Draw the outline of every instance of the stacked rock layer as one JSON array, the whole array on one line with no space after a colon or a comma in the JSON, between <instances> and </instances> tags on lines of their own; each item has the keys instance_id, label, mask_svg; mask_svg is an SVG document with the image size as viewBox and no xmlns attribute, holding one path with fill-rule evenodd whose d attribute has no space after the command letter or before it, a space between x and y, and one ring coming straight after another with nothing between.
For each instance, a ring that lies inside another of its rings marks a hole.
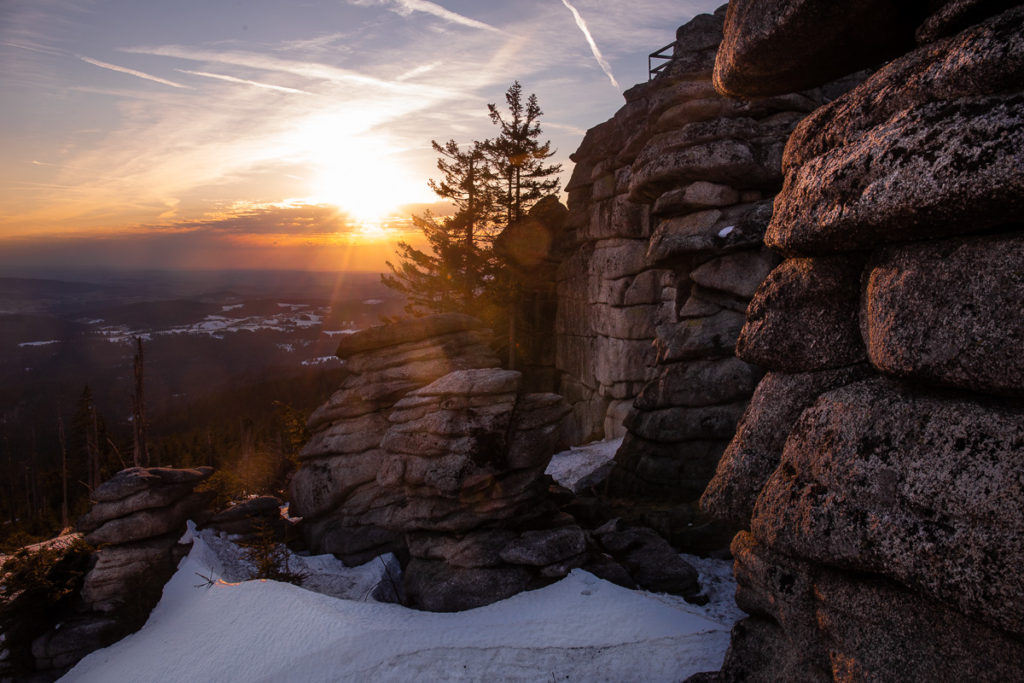
<instances>
[{"instance_id":1,"label":"stacked rock layer","mask_svg":"<svg viewBox=\"0 0 1024 683\"><path fill-rule=\"evenodd\" d=\"M726 38L716 66L716 84L733 95L763 94L807 85L808 75L826 79L897 55L856 88L816 111L798 126L785 148L785 184L777 199L765 242L787 257L757 290L737 347L739 357L768 369L701 503L716 516L745 528L733 541L739 604L752 615L736 627L722 680L1021 680L1024 674L1024 366L1020 351L1024 328L1024 5L963 0L917 4L866 2L839 7L823 0L733 0L726 21ZM876 43L855 45L849 27L878 12L902 18L873 37ZM768 66L756 56L768 53L779 57Z\"/></svg>"},{"instance_id":2,"label":"stacked rock layer","mask_svg":"<svg viewBox=\"0 0 1024 683\"><path fill-rule=\"evenodd\" d=\"M93 507L78 521L78 529L85 534L84 541L98 548L93 554L91 568L85 576L74 616L33 643L32 652L39 670L59 671L70 666L90 652L113 642L141 626L149 612L159 599L162 586L171 575L189 547L178 542L186 528L186 520L196 518L211 500L212 494L193 492L194 487L214 473L212 468L181 469L136 467L123 470L91 492Z\"/></svg>"},{"instance_id":3,"label":"stacked rock layer","mask_svg":"<svg viewBox=\"0 0 1024 683\"><path fill-rule=\"evenodd\" d=\"M352 372L339 389L309 420L313 434L301 454L303 462L291 485L291 511L304 519L300 525L313 551L335 553L350 563L362 562L390 549L408 557L403 580L409 601L427 609L446 611L479 606L560 577L587 561L585 532L548 500L549 478L543 473L552 454L566 445L565 423L570 408L560 396L548 393L523 393L521 373L501 369L485 342L489 339L477 320L453 313L395 323L355 333L342 342L338 352Z\"/></svg>"},{"instance_id":4,"label":"stacked rock layer","mask_svg":"<svg viewBox=\"0 0 1024 683\"><path fill-rule=\"evenodd\" d=\"M724 7L713 15L701 15L678 29L674 57L661 75L626 92L627 103L612 119L590 130L573 159L577 163L569 187L570 225L575 231L575 248L562 264L557 329L562 392L573 403L578 435L625 436L606 490L611 497L689 505L682 513L692 522L696 502L711 476L763 372L756 365L735 357L735 348L749 300L780 258L762 244L772 212L772 198L782 184L781 158L785 141L797 123L823 101L821 90L748 99L725 98L714 89L712 75L725 13Z\"/></svg>"}]
</instances>

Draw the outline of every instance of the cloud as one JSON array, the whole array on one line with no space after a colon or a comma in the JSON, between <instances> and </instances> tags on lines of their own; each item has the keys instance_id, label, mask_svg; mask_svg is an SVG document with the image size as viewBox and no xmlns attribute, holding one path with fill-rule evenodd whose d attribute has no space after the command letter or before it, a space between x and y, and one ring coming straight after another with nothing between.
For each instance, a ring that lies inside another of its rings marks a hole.
<instances>
[{"instance_id":1,"label":"cloud","mask_svg":"<svg viewBox=\"0 0 1024 683\"><path fill-rule=\"evenodd\" d=\"M220 80L227 82L248 85L260 88L286 93L310 95L308 91L250 80L227 75L200 71L196 71L181 69L174 69L178 72L203 77Z\"/></svg>"},{"instance_id":2,"label":"cloud","mask_svg":"<svg viewBox=\"0 0 1024 683\"><path fill-rule=\"evenodd\" d=\"M613 74L610 65L601 53L589 30L585 21L575 7L566 0L562 0L563 5L571 12L578 27L584 36L589 45L594 56L601 68L608 77L612 85L618 90L620 87Z\"/></svg>"},{"instance_id":3,"label":"cloud","mask_svg":"<svg viewBox=\"0 0 1024 683\"><path fill-rule=\"evenodd\" d=\"M483 22L456 13L428 0L352 0L352 4L363 6L379 5L391 7L393 11L403 16L407 16L414 12L426 13L453 23L473 28L502 33L500 29Z\"/></svg>"},{"instance_id":4,"label":"cloud","mask_svg":"<svg viewBox=\"0 0 1024 683\"><path fill-rule=\"evenodd\" d=\"M379 90L404 93L420 98L454 98L466 95L447 87L428 87L423 85L403 83L380 78L361 72L311 61L285 59L250 52L226 50L222 51L175 45L139 46L120 49L124 52L176 58L191 61L216 63L288 74L312 80L325 81L334 84L368 86Z\"/></svg>"},{"instance_id":5,"label":"cloud","mask_svg":"<svg viewBox=\"0 0 1024 683\"><path fill-rule=\"evenodd\" d=\"M323 204L270 204L266 205L242 205L231 207L224 211L197 219L176 221L171 223L146 226L148 230L171 231L201 231L209 233L242 235L287 233L298 236L333 234L353 231L358 225L336 206Z\"/></svg>"},{"instance_id":6,"label":"cloud","mask_svg":"<svg viewBox=\"0 0 1024 683\"><path fill-rule=\"evenodd\" d=\"M144 72L112 64L84 56L78 55L78 58L87 63L109 70L134 76L139 78L182 89L189 89L189 86L148 74Z\"/></svg>"}]
</instances>

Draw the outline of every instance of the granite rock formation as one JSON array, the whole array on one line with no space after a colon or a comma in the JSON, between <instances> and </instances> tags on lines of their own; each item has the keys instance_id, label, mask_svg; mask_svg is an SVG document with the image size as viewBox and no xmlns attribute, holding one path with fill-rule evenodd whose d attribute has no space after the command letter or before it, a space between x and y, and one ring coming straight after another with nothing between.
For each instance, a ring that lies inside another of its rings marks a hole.
<instances>
[{"instance_id":1,"label":"granite rock formation","mask_svg":"<svg viewBox=\"0 0 1024 683\"><path fill-rule=\"evenodd\" d=\"M1024 5L963 0L914 4L879 2L844 5L798 0L733 0L726 21L726 37L716 66L716 83L727 92L746 96L780 92L865 67L877 69L862 84L812 113L790 136L783 160L785 180L764 240L787 258L755 293L737 354L768 369L701 503L710 513L746 529L733 539L739 603L751 616L737 625L720 680L1016 680L1024 678L1024 606L1021 601L1024 512L1024 377L1018 351L1024 334L1024 225L1019 221L1024 197ZM900 15L902 23L878 32L868 51L850 33L867 11ZM807 22L820 9L836 21ZM762 53L777 56L766 76Z\"/></svg>"},{"instance_id":2,"label":"granite rock formation","mask_svg":"<svg viewBox=\"0 0 1024 683\"><path fill-rule=\"evenodd\" d=\"M213 473L213 468L175 469L158 467L144 468L137 467L123 470L91 492L93 507L77 523L87 543L97 547L76 602L74 615L32 643L32 653L39 671L61 672L90 652L108 645L140 627L159 599L161 589L189 548L180 542L187 520L202 516L213 494L195 492L194 488Z\"/></svg>"},{"instance_id":3,"label":"granite rock formation","mask_svg":"<svg viewBox=\"0 0 1024 683\"><path fill-rule=\"evenodd\" d=\"M335 393L311 415L308 424L311 436L300 453L301 465L290 486L291 515L303 517L302 532L314 553L331 552L355 565L403 545L400 534L384 525L379 510L400 510L405 495L396 487L385 488L378 484L378 471L388 454L380 444L390 425L388 418L394 405L410 392L428 385L453 371L475 368L495 368L500 364L487 345L491 335L478 320L457 314L446 314L370 328L342 339L337 352L350 372Z\"/></svg>"},{"instance_id":4,"label":"granite rock formation","mask_svg":"<svg viewBox=\"0 0 1024 683\"><path fill-rule=\"evenodd\" d=\"M314 552L332 552L350 563L360 563L390 549L407 558L404 574L405 592L414 605L441 612L483 605L562 576L586 561L584 532L571 518L560 514L547 495L549 480L543 472L552 454L566 444L565 421L570 407L556 394L522 392L522 373L502 369L486 344L489 336L475 319L455 314L444 314L367 329L343 340L338 352L352 372L332 398L312 415L309 424L313 434L301 454L303 462L291 485L291 513L303 517L300 527Z\"/></svg>"},{"instance_id":5,"label":"granite rock formation","mask_svg":"<svg viewBox=\"0 0 1024 683\"><path fill-rule=\"evenodd\" d=\"M569 445L571 408L559 394L525 392L523 373L498 368L479 322L464 315L446 314L398 322L356 333L342 341L338 351L352 371L336 394L309 419L313 434L301 454L303 462L291 485L291 513L303 517L300 528L313 552L332 552L348 563L362 563L390 549L403 558L403 590L410 604L433 611L455 611L487 604L558 579L579 566L623 584L674 592L696 600L700 590L695 572L655 533L619 523L590 532L560 508L564 495L544 472L552 454ZM658 569L645 568L643 559L657 558Z\"/></svg>"},{"instance_id":6,"label":"granite rock formation","mask_svg":"<svg viewBox=\"0 0 1024 683\"><path fill-rule=\"evenodd\" d=\"M275 496L263 495L234 504L213 514L202 528L212 528L218 531L240 537L246 541L264 537L270 537L280 540L286 540L290 529L288 521L281 516L281 508L285 502Z\"/></svg>"},{"instance_id":7,"label":"granite rock formation","mask_svg":"<svg viewBox=\"0 0 1024 683\"><path fill-rule=\"evenodd\" d=\"M782 151L787 138L799 121L825 99L819 90L742 99L724 97L715 91L711 78L725 14L724 7L712 15L700 15L678 30L673 59L655 79L626 91L626 104L612 119L590 130L573 158L577 165L568 187L572 248L560 270L557 339L562 392L573 404L578 441L597 434L625 437L604 491L610 498L677 506L667 519L643 518L661 532L692 549L711 549L729 538L698 522L695 503L711 477L762 374L756 359L737 360L735 350L750 298L780 259L762 243L772 212L772 198L782 185ZM855 286L851 307L858 306Z\"/></svg>"}]
</instances>

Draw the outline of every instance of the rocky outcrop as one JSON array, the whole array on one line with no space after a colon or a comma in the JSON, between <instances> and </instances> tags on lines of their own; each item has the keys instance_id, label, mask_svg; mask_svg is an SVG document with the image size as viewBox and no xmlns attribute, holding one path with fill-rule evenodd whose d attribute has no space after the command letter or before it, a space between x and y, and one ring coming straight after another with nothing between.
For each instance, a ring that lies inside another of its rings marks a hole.
<instances>
[{"instance_id":1,"label":"rocky outcrop","mask_svg":"<svg viewBox=\"0 0 1024 683\"><path fill-rule=\"evenodd\" d=\"M1024 381L1018 351L1023 334L1019 303L1024 299L1023 202L1024 7L1016 3L944 2L911 5L733 1L716 73L723 88L746 95L779 91L876 63L900 52L857 87L813 113L798 126L785 147L783 184L765 240L786 257L752 299L737 354L768 369L701 503L710 513L747 528L733 540L739 604L752 615L737 626L721 680L1014 680L1024 677L1024 605L1020 605L1024 421ZM868 5L913 18L911 25L880 31L871 53L844 52L852 39L848 32ZM765 65L756 54L779 54L771 77L752 84ZM837 21L808 22L817 7ZM921 47L906 51L909 34Z\"/></svg>"},{"instance_id":2,"label":"rocky outcrop","mask_svg":"<svg viewBox=\"0 0 1024 683\"><path fill-rule=\"evenodd\" d=\"M309 419L313 434L302 452L303 463L291 484L291 513L303 517L300 527L313 552L332 552L350 563L361 563L389 549L404 559L403 592L411 604L436 612L475 608L561 578L580 566L622 584L678 593L694 600L700 591L695 572L654 532L617 523L591 532L559 508L568 492L558 489L544 472L553 453L569 445L571 408L560 395L525 392L521 372L500 369L485 345L486 335L474 319L453 314L403 321L353 334L338 349L352 370L337 393ZM648 568L645 558L662 567ZM433 353L444 344L445 353Z\"/></svg>"},{"instance_id":3,"label":"rocky outcrop","mask_svg":"<svg viewBox=\"0 0 1024 683\"><path fill-rule=\"evenodd\" d=\"M301 525L308 544L316 552L333 552L352 564L362 562L391 549L409 558L403 573L408 600L428 610L449 611L484 605L564 575L587 560L584 533L571 517L561 515L547 495L549 480L543 472L552 454L566 444L565 421L570 407L556 394L522 392L522 373L501 369L486 345L487 335L473 318L451 314L404 321L352 334L338 349L352 372L335 395L309 419L313 435L301 453L303 462L291 485L291 513L303 517Z\"/></svg>"},{"instance_id":4,"label":"rocky outcrop","mask_svg":"<svg viewBox=\"0 0 1024 683\"><path fill-rule=\"evenodd\" d=\"M193 492L194 487L214 473L212 468L177 469L155 467L124 469L95 490L91 497L96 504L77 522L86 542L100 547L96 554L96 564L86 576L81 597L91 610L99 612L113 612L123 607L126 601L135 598L139 581L154 582L154 574L164 574L166 580L187 548L178 544L187 520L195 518L212 498L212 494Z\"/></svg>"},{"instance_id":5,"label":"rocky outcrop","mask_svg":"<svg viewBox=\"0 0 1024 683\"><path fill-rule=\"evenodd\" d=\"M186 521L202 516L213 494L194 492L194 488L213 473L213 468L176 469L159 467L145 468L136 467L123 470L91 492L93 507L77 523L87 543L97 547L75 603L75 612L56 627L32 643L32 653L38 671L61 672L92 651L108 645L140 627L159 599L163 585L173 573L189 546L178 542L186 528Z\"/></svg>"},{"instance_id":6,"label":"rocky outcrop","mask_svg":"<svg viewBox=\"0 0 1024 683\"><path fill-rule=\"evenodd\" d=\"M711 83L715 51L722 37L723 8L713 15L702 15L679 29L673 60L657 78L626 91L627 103L611 120L589 131L573 159L577 165L569 186L570 225L575 231L575 249L562 265L557 336L563 392L574 405L578 437L600 432L609 437L626 434L604 492L611 498L681 506L667 520L645 520L690 549L724 543L728 537L697 539L711 530L697 521L696 501L707 484L762 373L753 354L737 360L735 351L749 301L780 259L762 244L772 213L772 197L782 184L782 146L798 122L824 100L820 90L735 100L718 94ZM821 349L837 356L863 353L856 322L859 271L855 272L847 309L837 314L857 341L855 349ZM814 271L806 278L825 288Z\"/></svg>"},{"instance_id":7,"label":"rocky outcrop","mask_svg":"<svg viewBox=\"0 0 1024 683\"><path fill-rule=\"evenodd\" d=\"M390 425L388 418L394 405L408 393L425 386L454 371L475 368L495 368L500 364L487 345L491 335L478 320L457 314L442 314L367 329L343 339L337 352L350 372L332 397L312 414L307 424L311 436L299 455L301 465L290 486L290 513L303 518L302 529L312 551L336 553L350 563L360 563L402 545L399 534L375 520L377 510L399 510L404 497L400 489L380 486L376 480L388 453L380 444Z\"/></svg>"}]
</instances>

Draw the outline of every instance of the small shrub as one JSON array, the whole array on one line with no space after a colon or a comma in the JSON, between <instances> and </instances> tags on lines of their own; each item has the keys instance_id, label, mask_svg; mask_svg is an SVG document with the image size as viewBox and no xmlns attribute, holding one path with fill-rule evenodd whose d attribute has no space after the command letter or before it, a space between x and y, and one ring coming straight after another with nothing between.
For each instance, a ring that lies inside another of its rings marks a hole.
<instances>
[{"instance_id":1,"label":"small shrub","mask_svg":"<svg viewBox=\"0 0 1024 683\"><path fill-rule=\"evenodd\" d=\"M254 538L240 543L245 549L245 559L255 566L255 574L250 578L257 579L267 579L301 585L304 579L308 576L305 572L292 570L289 565L289 552L284 544L277 542L271 523L262 520L255 525L257 532Z\"/></svg>"},{"instance_id":2,"label":"small shrub","mask_svg":"<svg viewBox=\"0 0 1024 683\"><path fill-rule=\"evenodd\" d=\"M213 491L216 495L209 505L211 509L219 510L228 507L231 502L243 496L245 487L241 479L229 468L220 469L196 487L197 492Z\"/></svg>"}]
</instances>

